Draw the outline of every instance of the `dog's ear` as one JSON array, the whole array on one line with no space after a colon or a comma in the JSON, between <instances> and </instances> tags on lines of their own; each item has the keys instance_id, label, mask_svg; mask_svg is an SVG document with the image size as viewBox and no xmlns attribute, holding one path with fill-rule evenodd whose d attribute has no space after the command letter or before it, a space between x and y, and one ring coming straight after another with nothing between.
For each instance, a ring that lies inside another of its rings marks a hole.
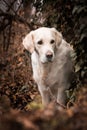
<instances>
[{"instance_id":1,"label":"dog's ear","mask_svg":"<svg viewBox=\"0 0 87 130\"><path fill-rule=\"evenodd\" d=\"M55 28L52 28L53 32L54 31L56 40L56 44L58 47L61 43L63 38L61 33L56 30Z\"/></svg>"},{"instance_id":2,"label":"dog's ear","mask_svg":"<svg viewBox=\"0 0 87 130\"><path fill-rule=\"evenodd\" d=\"M25 49L26 49L31 53L33 53L34 49L34 41L33 36L33 32L32 30L29 34L28 33L24 39L23 38L23 43L22 44L24 45Z\"/></svg>"}]
</instances>

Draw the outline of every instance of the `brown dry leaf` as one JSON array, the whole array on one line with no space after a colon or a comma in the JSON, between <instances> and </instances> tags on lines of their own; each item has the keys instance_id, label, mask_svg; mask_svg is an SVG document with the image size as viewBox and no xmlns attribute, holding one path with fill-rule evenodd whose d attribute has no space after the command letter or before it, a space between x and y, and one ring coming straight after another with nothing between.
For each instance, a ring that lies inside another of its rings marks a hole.
<instances>
[{"instance_id":1,"label":"brown dry leaf","mask_svg":"<svg viewBox=\"0 0 87 130\"><path fill-rule=\"evenodd\" d=\"M73 115L73 111L71 109L67 109L67 113L69 117L72 117Z\"/></svg>"}]
</instances>

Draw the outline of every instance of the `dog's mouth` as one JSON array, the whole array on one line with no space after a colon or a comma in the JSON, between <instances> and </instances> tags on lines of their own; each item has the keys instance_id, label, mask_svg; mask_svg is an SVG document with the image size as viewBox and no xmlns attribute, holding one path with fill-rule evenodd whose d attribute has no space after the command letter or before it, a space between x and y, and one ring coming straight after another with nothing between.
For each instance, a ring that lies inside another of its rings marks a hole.
<instances>
[{"instance_id":1,"label":"dog's mouth","mask_svg":"<svg viewBox=\"0 0 87 130\"><path fill-rule=\"evenodd\" d=\"M46 64L54 62L53 61L53 59L46 59L45 61L41 61L42 64Z\"/></svg>"},{"instance_id":2,"label":"dog's mouth","mask_svg":"<svg viewBox=\"0 0 87 130\"><path fill-rule=\"evenodd\" d=\"M43 65L52 64L53 62L54 61L51 61L47 62L42 62Z\"/></svg>"},{"instance_id":3,"label":"dog's mouth","mask_svg":"<svg viewBox=\"0 0 87 130\"><path fill-rule=\"evenodd\" d=\"M51 59L47 59L48 64L49 62L53 62L53 60Z\"/></svg>"}]
</instances>

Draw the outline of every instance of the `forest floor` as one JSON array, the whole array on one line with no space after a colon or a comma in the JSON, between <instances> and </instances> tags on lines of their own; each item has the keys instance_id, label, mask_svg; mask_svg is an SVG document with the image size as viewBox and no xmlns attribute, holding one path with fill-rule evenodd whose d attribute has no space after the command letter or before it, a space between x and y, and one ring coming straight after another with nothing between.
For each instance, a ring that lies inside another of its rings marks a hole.
<instances>
[{"instance_id":1,"label":"forest floor","mask_svg":"<svg viewBox=\"0 0 87 130\"><path fill-rule=\"evenodd\" d=\"M0 49L0 130L49 130L87 130L87 90L86 85L82 86L78 92L77 93L76 101L73 105L72 107L60 111L54 108L52 104L45 108L42 107L41 102L41 98L38 91L37 87L32 77L31 61L27 53L23 51L22 40L28 31L27 26L26 28L21 24L14 23L15 29L14 27L14 31L12 31L12 38L11 43L7 52L3 50L1 46Z\"/></svg>"}]
</instances>

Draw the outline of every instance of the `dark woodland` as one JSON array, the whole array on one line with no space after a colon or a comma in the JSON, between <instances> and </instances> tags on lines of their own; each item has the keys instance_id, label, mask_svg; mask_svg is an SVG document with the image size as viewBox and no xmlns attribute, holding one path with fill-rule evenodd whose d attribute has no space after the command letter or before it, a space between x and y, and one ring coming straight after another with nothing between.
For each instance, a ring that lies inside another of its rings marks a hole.
<instances>
[{"instance_id":1,"label":"dark woodland","mask_svg":"<svg viewBox=\"0 0 87 130\"><path fill-rule=\"evenodd\" d=\"M54 0L56 1L50 0L0 0L0 130L58 130L87 130L87 44L87 0ZM30 54L24 48L22 44L23 39L27 33L38 28L43 26L48 27L54 27L63 34L65 40L74 48L74 52L72 56L74 63L75 72L76 76L71 89L67 91L67 98L69 99L67 103L66 109L61 110L55 109L53 104L49 104L48 107L44 108L41 103L41 98L36 85L32 77L32 70L31 65Z\"/></svg>"}]
</instances>

